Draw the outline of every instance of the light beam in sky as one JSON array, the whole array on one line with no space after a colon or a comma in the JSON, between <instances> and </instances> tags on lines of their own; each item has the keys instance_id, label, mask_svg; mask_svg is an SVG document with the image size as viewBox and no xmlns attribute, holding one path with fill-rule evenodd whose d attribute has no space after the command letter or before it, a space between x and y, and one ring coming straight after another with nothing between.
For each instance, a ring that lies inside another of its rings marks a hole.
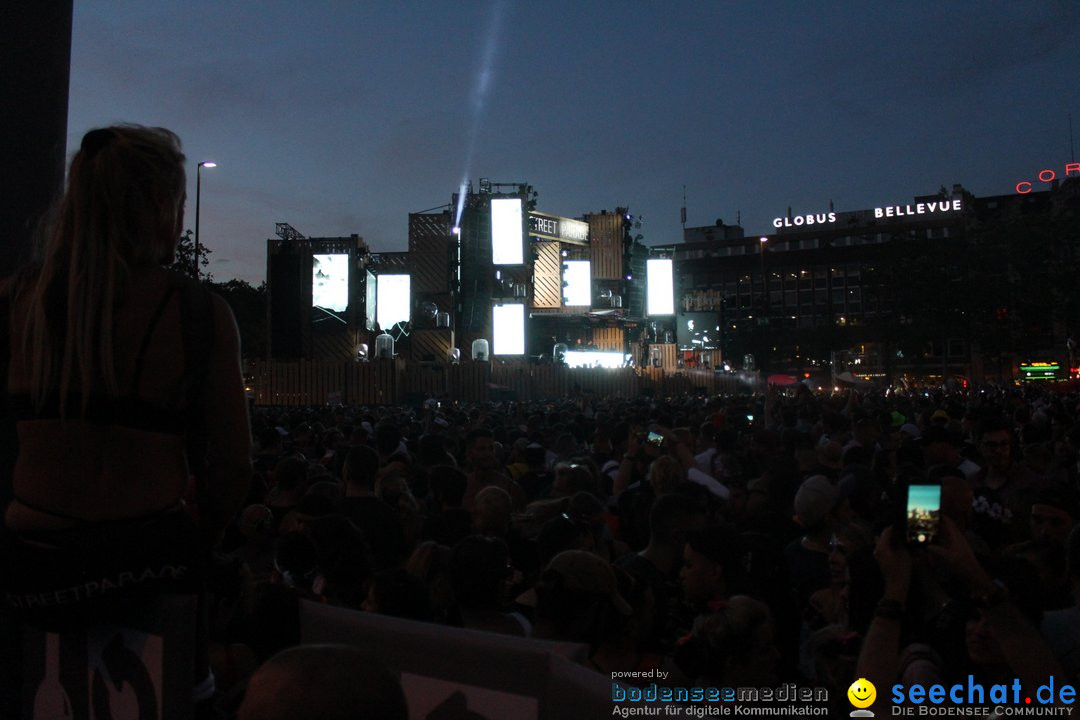
<instances>
[{"instance_id":1,"label":"light beam in sky","mask_svg":"<svg viewBox=\"0 0 1080 720\"><path fill-rule=\"evenodd\" d=\"M495 72L494 68L496 52L503 18L504 2L498 0L493 3L483 51L470 99L473 115L473 120L467 146L462 183L459 190L454 226L459 228L474 153L478 141L480 125L487 100L495 81Z\"/></svg>"}]
</instances>

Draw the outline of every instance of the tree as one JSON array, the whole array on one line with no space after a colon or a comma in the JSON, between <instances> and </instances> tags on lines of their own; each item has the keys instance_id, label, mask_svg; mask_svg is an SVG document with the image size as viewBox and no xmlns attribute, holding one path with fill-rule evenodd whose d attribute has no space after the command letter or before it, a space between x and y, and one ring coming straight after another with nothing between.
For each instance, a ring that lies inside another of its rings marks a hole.
<instances>
[{"instance_id":1,"label":"tree","mask_svg":"<svg viewBox=\"0 0 1080 720\"><path fill-rule=\"evenodd\" d=\"M176 250L175 259L169 269L194 277L196 273L194 240L192 231L188 229L180 237ZM199 267L202 272L201 278L208 282L212 282L213 276L205 270L209 263L208 255L214 252L201 243L198 249L198 260Z\"/></svg>"},{"instance_id":2,"label":"tree","mask_svg":"<svg viewBox=\"0 0 1080 720\"><path fill-rule=\"evenodd\" d=\"M244 358L255 358L266 357L268 350L267 311L267 287L265 281L256 288L244 280L234 279L221 284L213 283L211 288L224 299L230 306L236 319L241 337L241 351Z\"/></svg>"},{"instance_id":3,"label":"tree","mask_svg":"<svg viewBox=\"0 0 1080 720\"><path fill-rule=\"evenodd\" d=\"M234 279L221 283L215 283L212 274L206 271L209 261L208 257L213 251L200 243L198 250L198 259L202 282L225 300L233 311L241 336L241 346L243 357L265 357L267 350L267 287L265 281L256 288L246 281ZM179 238L174 261L170 269L189 276L195 276L195 250L193 232L189 229Z\"/></svg>"}]
</instances>

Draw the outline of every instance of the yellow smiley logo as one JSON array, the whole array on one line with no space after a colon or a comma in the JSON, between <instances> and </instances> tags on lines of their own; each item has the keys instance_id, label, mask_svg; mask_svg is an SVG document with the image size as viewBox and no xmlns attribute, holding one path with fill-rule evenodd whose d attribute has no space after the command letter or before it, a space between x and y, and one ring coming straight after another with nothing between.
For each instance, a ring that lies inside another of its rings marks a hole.
<instances>
[{"instance_id":1,"label":"yellow smiley logo","mask_svg":"<svg viewBox=\"0 0 1080 720\"><path fill-rule=\"evenodd\" d=\"M850 703L857 708L866 708L873 704L876 697L876 689L874 685L864 678L860 678L850 685L847 693Z\"/></svg>"}]
</instances>

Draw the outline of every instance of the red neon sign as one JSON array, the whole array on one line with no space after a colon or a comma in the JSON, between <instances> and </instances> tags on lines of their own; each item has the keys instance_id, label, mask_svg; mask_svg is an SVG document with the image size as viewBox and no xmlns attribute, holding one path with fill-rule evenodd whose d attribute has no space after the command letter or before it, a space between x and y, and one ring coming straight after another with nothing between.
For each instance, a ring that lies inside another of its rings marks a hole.
<instances>
[{"instance_id":1,"label":"red neon sign","mask_svg":"<svg viewBox=\"0 0 1080 720\"><path fill-rule=\"evenodd\" d=\"M1053 169L1043 169L1037 173L1038 180L1044 183L1050 183L1057 179L1058 175ZM1068 177L1072 175L1080 175L1080 163L1069 163L1065 165L1063 177ZM1028 194L1032 192L1032 181L1022 181L1016 184L1016 192L1020 194Z\"/></svg>"}]
</instances>

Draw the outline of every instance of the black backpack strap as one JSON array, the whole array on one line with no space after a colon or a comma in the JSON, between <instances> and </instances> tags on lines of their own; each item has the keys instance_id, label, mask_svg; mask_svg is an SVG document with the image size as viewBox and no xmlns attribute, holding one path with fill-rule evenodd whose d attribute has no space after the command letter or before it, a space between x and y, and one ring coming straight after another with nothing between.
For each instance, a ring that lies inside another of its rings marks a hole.
<instances>
[{"instance_id":1,"label":"black backpack strap","mask_svg":"<svg viewBox=\"0 0 1080 720\"><path fill-rule=\"evenodd\" d=\"M7 398L7 381L10 362L11 336L10 338L11 305L10 298L5 295L0 295L0 397Z\"/></svg>"},{"instance_id":2,"label":"black backpack strap","mask_svg":"<svg viewBox=\"0 0 1080 720\"><path fill-rule=\"evenodd\" d=\"M214 324L213 299L211 293L197 283L184 278L181 290L181 328L184 359L184 371L180 386L182 396L181 401L187 412L187 435L188 459L191 473L200 478L204 476L206 449L206 434L203 425L204 401L204 390L209 369L209 360L214 346Z\"/></svg>"},{"instance_id":3,"label":"black backpack strap","mask_svg":"<svg viewBox=\"0 0 1080 720\"><path fill-rule=\"evenodd\" d=\"M175 291L175 287L169 286L165 291L153 313L144 334L135 362L129 393L129 397L138 397L139 388L144 367L146 354L150 346L150 342L167 306Z\"/></svg>"},{"instance_id":4,"label":"black backpack strap","mask_svg":"<svg viewBox=\"0 0 1080 720\"><path fill-rule=\"evenodd\" d=\"M200 392L208 371L209 359L214 343L214 325L213 302L211 293L195 283L189 283L182 289L181 306L182 339L184 354L184 383L187 388L195 391L195 398Z\"/></svg>"},{"instance_id":5,"label":"black backpack strap","mask_svg":"<svg viewBox=\"0 0 1080 720\"><path fill-rule=\"evenodd\" d=\"M4 507L13 498L13 468L18 452L18 443L13 405L8 389L8 374L10 363L11 339L11 298L3 294L0 298L0 508Z\"/></svg>"}]
</instances>

